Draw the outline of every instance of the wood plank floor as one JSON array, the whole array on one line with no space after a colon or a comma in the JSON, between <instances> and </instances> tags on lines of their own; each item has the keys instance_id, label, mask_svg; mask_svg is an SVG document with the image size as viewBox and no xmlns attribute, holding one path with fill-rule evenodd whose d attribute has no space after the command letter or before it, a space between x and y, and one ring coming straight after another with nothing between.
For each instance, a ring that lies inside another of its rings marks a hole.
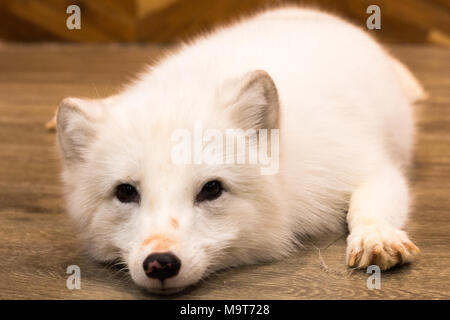
<instances>
[{"instance_id":1,"label":"wood plank floor","mask_svg":"<svg viewBox=\"0 0 450 320\"><path fill-rule=\"evenodd\" d=\"M129 279L127 274L93 262L82 253L77 237L64 212L54 134L45 131L43 125L52 115L60 99L67 96L105 96L114 92L146 63L150 63L162 53L161 48L150 46L136 46L16 45L0 44L0 298L19 299L94 299L109 298L114 299L157 298L136 287ZM344 263L345 234L334 242L332 237L298 252L289 259L261 265L241 267L217 273L176 298L208 299L395 299L450 298L450 49L417 46L413 47L393 47L391 51L409 66L423 83L430 96L428 101L418 106L418 124L417 147L411 182L415 203L407 230L422 252L418 262L382 274L380 290L368 290L366 286L367 274L363 271L350 271ZM66 267L77 264L81 269L81 290L67 290L66 285Z\"/></svg>"}]
</instances>

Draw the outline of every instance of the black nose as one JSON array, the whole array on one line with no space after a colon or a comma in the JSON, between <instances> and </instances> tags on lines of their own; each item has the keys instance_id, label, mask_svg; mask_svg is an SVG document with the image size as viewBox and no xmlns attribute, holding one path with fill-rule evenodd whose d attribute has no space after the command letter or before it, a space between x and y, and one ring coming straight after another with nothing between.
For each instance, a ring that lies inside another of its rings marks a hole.
<instances>
[{"instance_id":1,"label":"black nose","mask_svg":"<svg viewBox=\"0 0 450 320\"><path fill-rule=\"evenodd\" d=\"M162 253L155 253L148 256L143 263L143 267L145 272L148 277L158 279L162 281L173 276L177 275L180 269L181 265L181 261L173 254L169 252Z\"/></svg>"}]
</instances>

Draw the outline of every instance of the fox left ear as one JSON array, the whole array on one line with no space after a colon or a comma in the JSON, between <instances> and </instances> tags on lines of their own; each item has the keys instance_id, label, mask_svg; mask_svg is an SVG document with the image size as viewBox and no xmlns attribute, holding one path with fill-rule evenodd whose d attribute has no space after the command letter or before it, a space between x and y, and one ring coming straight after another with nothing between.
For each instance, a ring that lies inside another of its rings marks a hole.
<instances>
[{"instance_id":1,"label":"fox left ear","mask_svg":"<svg viewBox=\"0 0 450 320\"><path fill-rule=\"evenodd\" d=\"M68 165L77 162L82 162L84 154L88 146L94 138L96 133L96 122L101 118L102 110L100 103L96 100L89 100L74 98L65 98L60 104L57 113L57 130L59 145L63 158Z\"/></svg>"},{"instance_id":2,"label":"fox left ear","mask_svg":"<svg viewBox=\"0 0 450 320\"><path fill-rule=\"evenodd\" d=\"M229 107L229 111L234 122L242 129L274 129L279 128L279 99L277 89L275 83L267 72L262 70L257 70L248 73L241 78L230 83L234 97Z\"/></svg>"}]
</instances>

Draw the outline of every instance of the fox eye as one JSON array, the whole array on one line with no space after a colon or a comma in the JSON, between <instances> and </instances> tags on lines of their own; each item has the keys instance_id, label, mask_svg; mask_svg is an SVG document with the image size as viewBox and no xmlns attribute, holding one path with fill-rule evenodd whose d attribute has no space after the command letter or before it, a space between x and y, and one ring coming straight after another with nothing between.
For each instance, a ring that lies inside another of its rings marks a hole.
<instances>
[{"instance_id":1,"label":"fox eye","mask_svg":"<svg viewBox=\"0 0 450 320\"><path fill-rule=\"evenodd\" d=\"M116 187L115 195L118 200L123 203L138 202L139 202L140 198L139 194L135 187L129 184L121 184Z\"/></svg>"},{"instance_id":2,"label":"fox eye","mask_svg":"<svg viewBox=\"0 0 450 320\"><path fill-rule=\"evenodd\" d=\"M198 202L215 200L216 199L222 194L223 188L221 183L217 180L212 180L204 184L201 190L196 197L196 201Z\"/></svg>"}]
</instances>

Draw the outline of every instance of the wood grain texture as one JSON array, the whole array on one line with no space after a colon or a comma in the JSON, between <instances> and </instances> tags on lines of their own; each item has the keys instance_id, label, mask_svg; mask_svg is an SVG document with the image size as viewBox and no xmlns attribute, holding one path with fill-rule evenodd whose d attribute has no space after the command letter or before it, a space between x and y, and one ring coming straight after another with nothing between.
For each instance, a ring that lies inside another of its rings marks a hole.
<instances>
[{"instance_id":1,"label":"wood grain texture","mask_svg":"<svg viewBox=\"0 0 450 320\"><path fill-rule=\"evenodd\" d=\"M148 42L171 42L188 39L201 32L208 31L225 22L231 21L241 16L266 8L290 4L297 4L315 7L336 13L360 26L365 27L368 16L366 10L369 5L378 5L381 10L381 30L371 31L385 42L404 43L434 43L450 47L450 0L276 0L106 0L9 0L0 2L0 39L19 41L38 41L47 40L85 42L109 42L118 41L131 42L135 41ZM66 25L66 8L73 3L81 8L81 30L67 30Z\"/></svg>"},{"instance_id":2,"label":"wood grain texture","mask_svg":"<svg viewBox=\"0 0 450 320\"><path fill-rule=\"evenodd\" d=\"M0 191L0 268L1 272L0 298L19 299L103 299L153 299L157 298L136 287L130 280L128 275L112 267L96 263L85 256L76 235L65 214L59 179L59 163L55 147L55 135L45 131L43 125L52 115L60 99L66 96L80 96L93 97L109 95L130 79L135 72L161 55L163 48L154 46L96 45L0 45ZM370 291L366 287L367 274L362 271L350 271L344 261L345 235L320 240L282 261L253 266L246 266L220 272L174 298L201 299L392 299L450 298L450 50L434 47L418 46L400 47L392 47L392 52L409 66L423 83L430 96L429 100L417 107L418 121L417 145L411 181L415 202L407 229L412 239L423 251L417 263L383 273L381 290ZM81 267L81 290L67 290L66 285L66 267L73 264Z\"/></svg>"}]
</instances>

